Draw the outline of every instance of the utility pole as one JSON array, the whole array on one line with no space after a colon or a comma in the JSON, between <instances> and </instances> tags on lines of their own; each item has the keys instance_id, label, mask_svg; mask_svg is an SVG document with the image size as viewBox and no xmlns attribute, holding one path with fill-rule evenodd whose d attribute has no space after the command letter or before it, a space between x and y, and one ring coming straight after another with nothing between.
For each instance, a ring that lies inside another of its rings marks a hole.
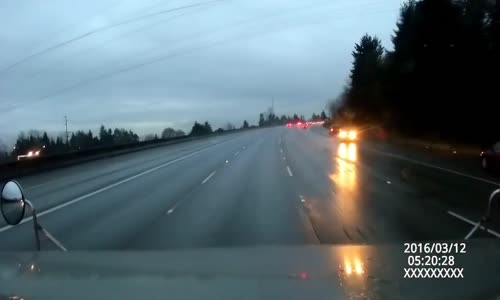
<instances>
[{"instance_id":1,"label":"utility pole","mask_svg":"<svg viewBox=\"0 0 500 300\"><path fill-rule=\"evenodd\" d=\"M68 120L66 115L64 116L65 122L65 128L66 142L66 146L69 147L69 142L68 127Z\"/></svg>"}]
</instances>

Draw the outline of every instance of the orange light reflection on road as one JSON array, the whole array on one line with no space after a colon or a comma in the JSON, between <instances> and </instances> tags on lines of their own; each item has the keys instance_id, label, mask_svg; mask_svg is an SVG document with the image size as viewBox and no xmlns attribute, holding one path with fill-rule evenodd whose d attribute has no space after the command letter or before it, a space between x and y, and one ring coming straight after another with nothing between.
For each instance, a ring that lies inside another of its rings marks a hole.
<instances>
[{"instance_id":1,"label":"orange light reflection on road","mask_svg":"<svg viewBox=\"0 0 500 300\"><path fill-rule=\"evenodd\" d=\"M357 161L357 145L354 143L350 143L348 144L344 143L340 143L338 147L337 153L339 158L353 162Z\"/></svg>"},{"instance_id":2,"label":"orange light reflection on road","mask_svg":"<svg viewBox=\"0 0 500 300\"><path fill-rule=\"evenodd\" d=\"M356 274L360 275L364 273L363 265L359 259L360 258L356 258L354 261L355 269Z\"/></svg>"},{"instance_id":3,"label":"orange light reflection on road","mask_svg":"<svg viewBox=\"0 0 500 300\"><path fill-rule=\"evenodd\" d=\"M333 196L337 210L338 211L332 211L332 217L334 217L344 225L349 226L359 224L360 213L358 204L360 195L356 162L358 158L357 153L357 145L354 143L340 143L337 148L337 152L335 156L333 170L335 171L330 176L330 178L335 192ZM352 272L356 272L356 266L352 263L351 266Z\"/></svg>"},{"instance_id":4,"label":"orange light reflection on road","mask_svg":"<svg viewBox=\"0 0 500 300\"><path fill-rule=\"evenodd\" d=\"M346 280L354 280L354 278L362 279L367 271L364 263L368 261L366 259L367 253L365 250L368 248L361 246L348 246L346 247L342 247L342 251L337 251L334 256L340 259L339 269L338 269L340 277Z\"/></svg>"},{"instance_id":5,"label":"orange light reflection on road","mask_svg":"<svg viewBox=\"0 0 500 300\"><path fill-rule=\"evenodd\" d=\"M356 186L356 167L351 163L356 161L357 157L357 149L356 144L352 143L348 144L344 143L340 143L337 150L337 156L336 160L338 173L330 176L333 181L341 188L345 188L352 191Z\"/></svg>"},{"instance_id":6,"label":"orange light reflection on road","mask_svg":"<svg viewBox=\"0 0 500 300\"><path fill-rule=\"evenodd\" d=\"M374 261L371 259L374 255L373 251L370 247L364 246L342 246L330 251L330 266L336 269L339 287L342 290L346 293L346 299L366 299L371 297L367 295L368 289L373 282L369 282L372 277L373 279Z\"/></svg>"},{"instance_id":7,"label":"orange light reflection on road","mask_svg":"<svg viewBox=\"0 0 500 300\"><path fill-rule=\"evenodd\" d=\"M358 256L350 257L352 256L345 256L344 259L344 265L340 267L341 271L345 271L344 272L346 276L357 275L361 275L365 273L363 264Z\"/></svg>"},{"instance_id":8,"label":"orange light reflection on road","mask_svg":"<svg viewBox=\"0 0 500 300\"><path fill-rule=\"evenodd\" d=\"M349 261L345 261L344 264L344 268L345 272L347 275L351 275L352 273L352 267L350 262Z\"/></svg>"}]
</instances>

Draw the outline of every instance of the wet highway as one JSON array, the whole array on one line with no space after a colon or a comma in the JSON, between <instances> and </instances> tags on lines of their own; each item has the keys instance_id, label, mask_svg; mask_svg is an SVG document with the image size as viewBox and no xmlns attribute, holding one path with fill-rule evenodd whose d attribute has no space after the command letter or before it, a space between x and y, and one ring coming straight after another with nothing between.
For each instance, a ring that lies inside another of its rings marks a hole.
<instances>
[{"instance_id":1,"label":"wet highway","mask_svg":"<svg viewBox=\"0 0 500 300\"><path fill-rule=\"evenodd\" d=\"M307 129L275 127L219 136L142 151L56 170L19 179L27 197L37 207L40 223L70 250L155 249L273 245L332 244L366 244L399 243L403 241L452 240L468 238L496 238L500 229L493 223L491 233L481 231L468 236L485 209L489 194L498 186L499 179L456 161L416 152L380 142L341 143L319 126ZM16 227L6 226L2 219L0 226L0 250L34 250L32 221L27 219ZM47 241L42 241L42 249L54 249Z\"/></svg>"}]
</instances>

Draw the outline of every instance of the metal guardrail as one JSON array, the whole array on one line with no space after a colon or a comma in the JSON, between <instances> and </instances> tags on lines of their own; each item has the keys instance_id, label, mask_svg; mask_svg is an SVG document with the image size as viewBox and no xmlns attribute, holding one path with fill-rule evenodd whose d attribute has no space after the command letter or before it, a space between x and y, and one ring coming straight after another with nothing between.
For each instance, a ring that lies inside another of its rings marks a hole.
<instances>
[{"instance_id":1,"label":"metal guardrail","mask_svg":"<svg viewBox=\"0 0 500 300\"><path fill-rule=\"evenodd\" d=\"M98 147L82 150L44 156L40 156L33 159L27 159L9 162L4 164L0 164L0 180L6 180L40 172L78 164L90 161L149 149L174 144L207 138L217 136L246 131L237 128L237 130L227 131L220 133L215 133L207 135L195 136L185 136L166 139L155 140L138 142L138 143L116 145L107 147Z\"/></svg>"}]
</instances>

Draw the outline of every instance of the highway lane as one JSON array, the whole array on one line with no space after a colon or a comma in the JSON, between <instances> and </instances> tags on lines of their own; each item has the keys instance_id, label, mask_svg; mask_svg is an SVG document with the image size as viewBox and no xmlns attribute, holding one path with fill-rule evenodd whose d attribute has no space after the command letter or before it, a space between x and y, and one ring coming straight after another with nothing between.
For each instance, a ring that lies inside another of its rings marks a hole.
<instances>
[{"instance_id":1,"label":"highway lane","mask_svg":"<svg viewBox=\"0 0 500 300\"><path fill-rule=\"evenodd\" d=\"M292 155L294 167L301 170L302 177L297 180L297 184L302 184L302 190L307 192L312 201L305 201L323 242L335 242L341 240L345 242L391 242L395 240L463 239L471 229L470 225L450 214L451 211L472 220L477 221L484 212L488 197L497 186L491 177L484 180L467 177L465 173L460 175L429 167L428 162L423 156L411 161L393 157L394 152L399 156L409 157L407 153L397 153L397 147L385 144L382 151L371 142L361 142L353 144L344 144L328 137L323 129L314 128L305 132L296 131L291 133L303 137L289 139L292 143L288 148ZM310 157L308 161L299 158L303 157ZM479 234L474 236L492 236ZM500 218L497 212L496 221Z\"/></svg>"},{"instance_id":2,"label":"highway lane","mask_svg":"<svg viewBox=\"0 0 500 300\"><path fill-rule=\"evenodd\" d=\"M398 242L411 240L464 239L472 226L448 212L454 212L473 220L477 219L483 210L489 194L497 185L491 183L441 171L388 155L397 150L368 143L344 144L330 138L322 128L301 129L281 127L255 130L152 149L57 170L20 179L27 195L38 208L41 223L70 250L93 249L152 249L262 245L274 244L287 245L326 243L346 244ZM2 223L0 231L0 250L32 250L34 245L31 221L8 229ZM481 233L472 237L488 237L492 235ZM48 243L43 242L44 249L53 249Z\"/></svg>"}]
</instances>

